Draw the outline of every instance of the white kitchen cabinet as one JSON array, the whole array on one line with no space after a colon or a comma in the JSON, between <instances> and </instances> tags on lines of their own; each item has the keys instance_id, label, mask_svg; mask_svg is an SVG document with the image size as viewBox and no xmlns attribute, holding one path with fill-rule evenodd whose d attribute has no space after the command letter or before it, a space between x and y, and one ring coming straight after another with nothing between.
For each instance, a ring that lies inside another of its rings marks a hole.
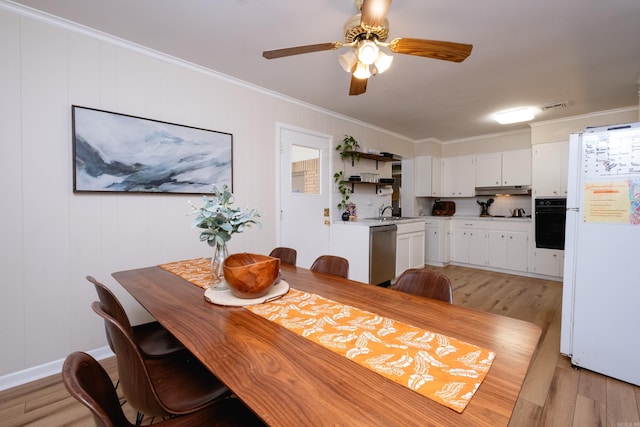
<instances>
[{"instance_id":1,"label":"white kitchen cabinet","mask_svg":"<svg viewBox=\"0 0 640 427\"><path fill-rule=\"evenodd\" d=\"M469 249L468 256L469 264L474 265L482 265L486 264L487 246L486 231L482 230L471 230L469 234Z\"/></svg>"},{"instance_id":2,"label":"white kitchen cabinet","mask_svg":"<svg viewBox=\"0 0 640 427\"><path fill-rule=\"evenodd\" d=\"M532 269L534 273L544 275L562 278L563 277L564 257L564 251L560 250L537 248L534 253L534 264Z\"/></svg>"},{"instance_id":3,"label":"white kitchen cabinet","mask_svg":"<svg viewBox=\"0 0 640 427\"><path fill-rule=\"evenodd\" d=\"M401 273L410 268L423 268L425 256L425 226L423 222L414 222L416 223L397 224L396 257L396 276L399 276Z\"/></svg>"},{"instance_id":4,"label":"white kitchen cabinet","mask_svg":"<svg viewBox=\"0 0 640 427\"><path fill-rule=\"evenodd\" d=\"M449 250L450 242L450 235L449 228L450 221L446 219L429 219L425 221L425 264L439 266L444 266L448 264L450 260Z\"/></svg>"},{"instance_id":5,"label":"white kitchen cabinet","mask_svg":"<svg viewBox=\"0 0 640 427\"><path fill-rule=\"evenodd\" d=\"M506 151L502 153L502 185L507 186L532 185L532 149L522 149L520 150L516 150Z\"/></svg>"},{"instance_id":6,"label":"white kitchen cabinet","mask_svg":"<svg viewBox=\"0 0 640 427\"><path fill-rule=\"evenodd\" d=\"M531 229L531 222L526 220L474 220L452 219L451 224L451 261L462 264L488 267L526 273L528 271L529 245Z\"/></svg>"},{"instance_id":7,"label":"white kitchen cabinet","mask_svg":"<svg viewBox=\"0 0 640 427\"><path fill-rule=\"evenodd\" d=\"M456 156L452 157L444 158L442 165L443 188L442 197L470 197L474 196L475 188L475 156Z\"/></svg>"},{"instance_id":8,"label":"white kitchen cabinet","mask_svg":"<svg viewBox=\"0 0 640 427\"><path fill-rule=\"evenodd\" d=\"M476 158L476 180L475 185L478 187L483 187L500 186L502 179L502 153L491 153L478 155Z\"/></svg>"},{"instance_id":9,"label":"white kitchen cabinet","mask_svg":"<svg viewBox=\"0 0 640 427\"><path fill-rule=\"evenodd\" d=\"M451 234L452 238L451 247L451 260L455 262L474 265L486 265L486 231L478 228L478 224L471 221L467 221L461 222L455 221L452 225L452 230Z\"/></svg>"},{"instance_id":10,"label":"white kitchen cabinet","mask_svg":"<svg viewBox=\"0 0 640 427\"><path fill-rule=\"evenodd\" d=\"M433 158L430 156L419 156L414 159L414 188L416 197L431 197L432 193L432 169Z\"/></svg>"},{"instance_id":11,"label":"white kitchen cabinet","mask_svg":"<svg viewBox=\"0 0 640 427\"><path fill-rule=\"evenodd\" d=\"M503 186L510 186L531 185L532 179L532 170L531 149L523 149L495 153L481 154L476 157L476 179L475 186L480 187Z\"/></svg>"},{"instance_id":12,"label":"white kitchen cabinet","mask_svg":"<svg viewBox=\"0 0 640 427\"><path fill-rule=\"evenodd\" d=\"M533 194L537 197L566 197L567 193L568 159L569 145L568 141L533 145L532 175L533 183Z\"/></svg>"},{"instance_id":13,"label":"white kitchen cabinet","mask_svg":"<svg viewBox=\"0 0 640 427\"><path fill-rule=\"evenodd\" d=\"M436 197L441 196L441 159L437 157L427 156L419 156L414 159L415 195L417 197Z\"/></svg>"},{"instance_id":14,"label":"white kitchen cabinet","mask_svg":"<svg viewBox=\"0 0 640 427\"><path fill-rule=\"evenodd\" d=\"M443 177L442 176L442 159L438 157L432 157L432 164L431 179L432 177L431 186L431 193L432 197L442 197L443 193L442 184Z\"/></svg>"},{"instance_id":15,"label":"white kitchen cabinet","mask_svg":"<svg viewBox=\"0 0 640 427\"><path fill-rule=\"evenodd\" d=\"M425 225L425 264L440 264L442 256L441 249L443 238L439 225Z\"/></svg>"},{"instance_id":16,"label":"white kitchen cabinet","mask_svg":"<svg viewBox=\"0 0 640 427\"><path fill-rule=\"evenodd\" d=\"M498 231L488 231L487 236L488 242L487 265L493 267L526 272L528 267L528 233L520 232Z\"/></svg>"}]
</instances>

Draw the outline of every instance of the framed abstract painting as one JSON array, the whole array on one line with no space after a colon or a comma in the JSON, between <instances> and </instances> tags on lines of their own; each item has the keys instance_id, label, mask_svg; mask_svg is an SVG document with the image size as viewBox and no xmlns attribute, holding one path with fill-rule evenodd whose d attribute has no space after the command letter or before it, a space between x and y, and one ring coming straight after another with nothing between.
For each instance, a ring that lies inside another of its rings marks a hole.
<instances>
[{"instance_id":1,"label":"framed abstract painting","mask_svg":"<svg viewBox=\"0 0 640 427\"><path fill-rule=\"evenodd\" d=\"M73 192L102 192L201 194L210 193L214 184L219 188L226 184L232 191L233 141L232 134L176 124L73 105L72 111L73 159Z\"/></svg>"}]
</instances>

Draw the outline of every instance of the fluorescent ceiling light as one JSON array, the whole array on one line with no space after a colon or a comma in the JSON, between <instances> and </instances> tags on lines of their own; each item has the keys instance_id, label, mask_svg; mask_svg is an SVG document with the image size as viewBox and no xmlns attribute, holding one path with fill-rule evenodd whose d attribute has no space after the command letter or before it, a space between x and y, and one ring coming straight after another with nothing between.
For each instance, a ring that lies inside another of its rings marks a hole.
<instances>
[{"instance_id":1,"label":"fluorescent ceiling light","mask_svg":"<svg viewBox=\"0 0 640 427\"><path fill-rule=\"evenodd\" d=\"M501 124L508 124L521 122L528 121L534 119L534 110L528 106L524 108L519 108L495 113L493 116L496 121Z\"/></svg>"}]
</instances>

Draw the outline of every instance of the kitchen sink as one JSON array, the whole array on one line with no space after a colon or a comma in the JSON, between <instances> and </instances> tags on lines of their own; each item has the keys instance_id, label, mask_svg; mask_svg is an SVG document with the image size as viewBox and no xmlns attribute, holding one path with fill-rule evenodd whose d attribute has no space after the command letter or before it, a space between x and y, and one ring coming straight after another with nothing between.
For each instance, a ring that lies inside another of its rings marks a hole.
<instances>
[{"instance_id":1,"label":"kitchen sink","mask_svg":"<svg viewBox=\"0 0 640 427\"><path fill-rule=\"evenodd\" d=\"M386 217L377 217L363 218L365 220L387 221L393 221L402 219L402 217L394 216L388 216Z\"/></svg>"},{"instance_id":2,"label":"kitchen sink","mask_svg":"<svg viewBox=\"0 0 640 427\"><path fill-rule=\"evenodd\" d=\"M391 216L386 216L382 217L375 217L363 218L363 220L377 221L382 222L398 221L407 220L413 220L422 217L411 217Z\"/></svg>"}]
</instances>

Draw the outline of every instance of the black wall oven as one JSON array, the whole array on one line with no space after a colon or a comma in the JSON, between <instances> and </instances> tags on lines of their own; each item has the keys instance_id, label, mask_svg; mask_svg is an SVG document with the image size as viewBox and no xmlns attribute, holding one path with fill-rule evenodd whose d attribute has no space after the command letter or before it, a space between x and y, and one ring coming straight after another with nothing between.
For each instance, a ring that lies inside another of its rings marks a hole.
<instances>
[{"instance_id":1,"label":"black wall oven","mask_svg":"<svg viewBox=\"0 0 640 427\"><path fill-rule=\"evenodd\" d=\"M566 208L566 198L553 198L551 199L535 199L535 236L536 248L543 248L564 250L565 234Z\"/></svg>"}]
</instances>

